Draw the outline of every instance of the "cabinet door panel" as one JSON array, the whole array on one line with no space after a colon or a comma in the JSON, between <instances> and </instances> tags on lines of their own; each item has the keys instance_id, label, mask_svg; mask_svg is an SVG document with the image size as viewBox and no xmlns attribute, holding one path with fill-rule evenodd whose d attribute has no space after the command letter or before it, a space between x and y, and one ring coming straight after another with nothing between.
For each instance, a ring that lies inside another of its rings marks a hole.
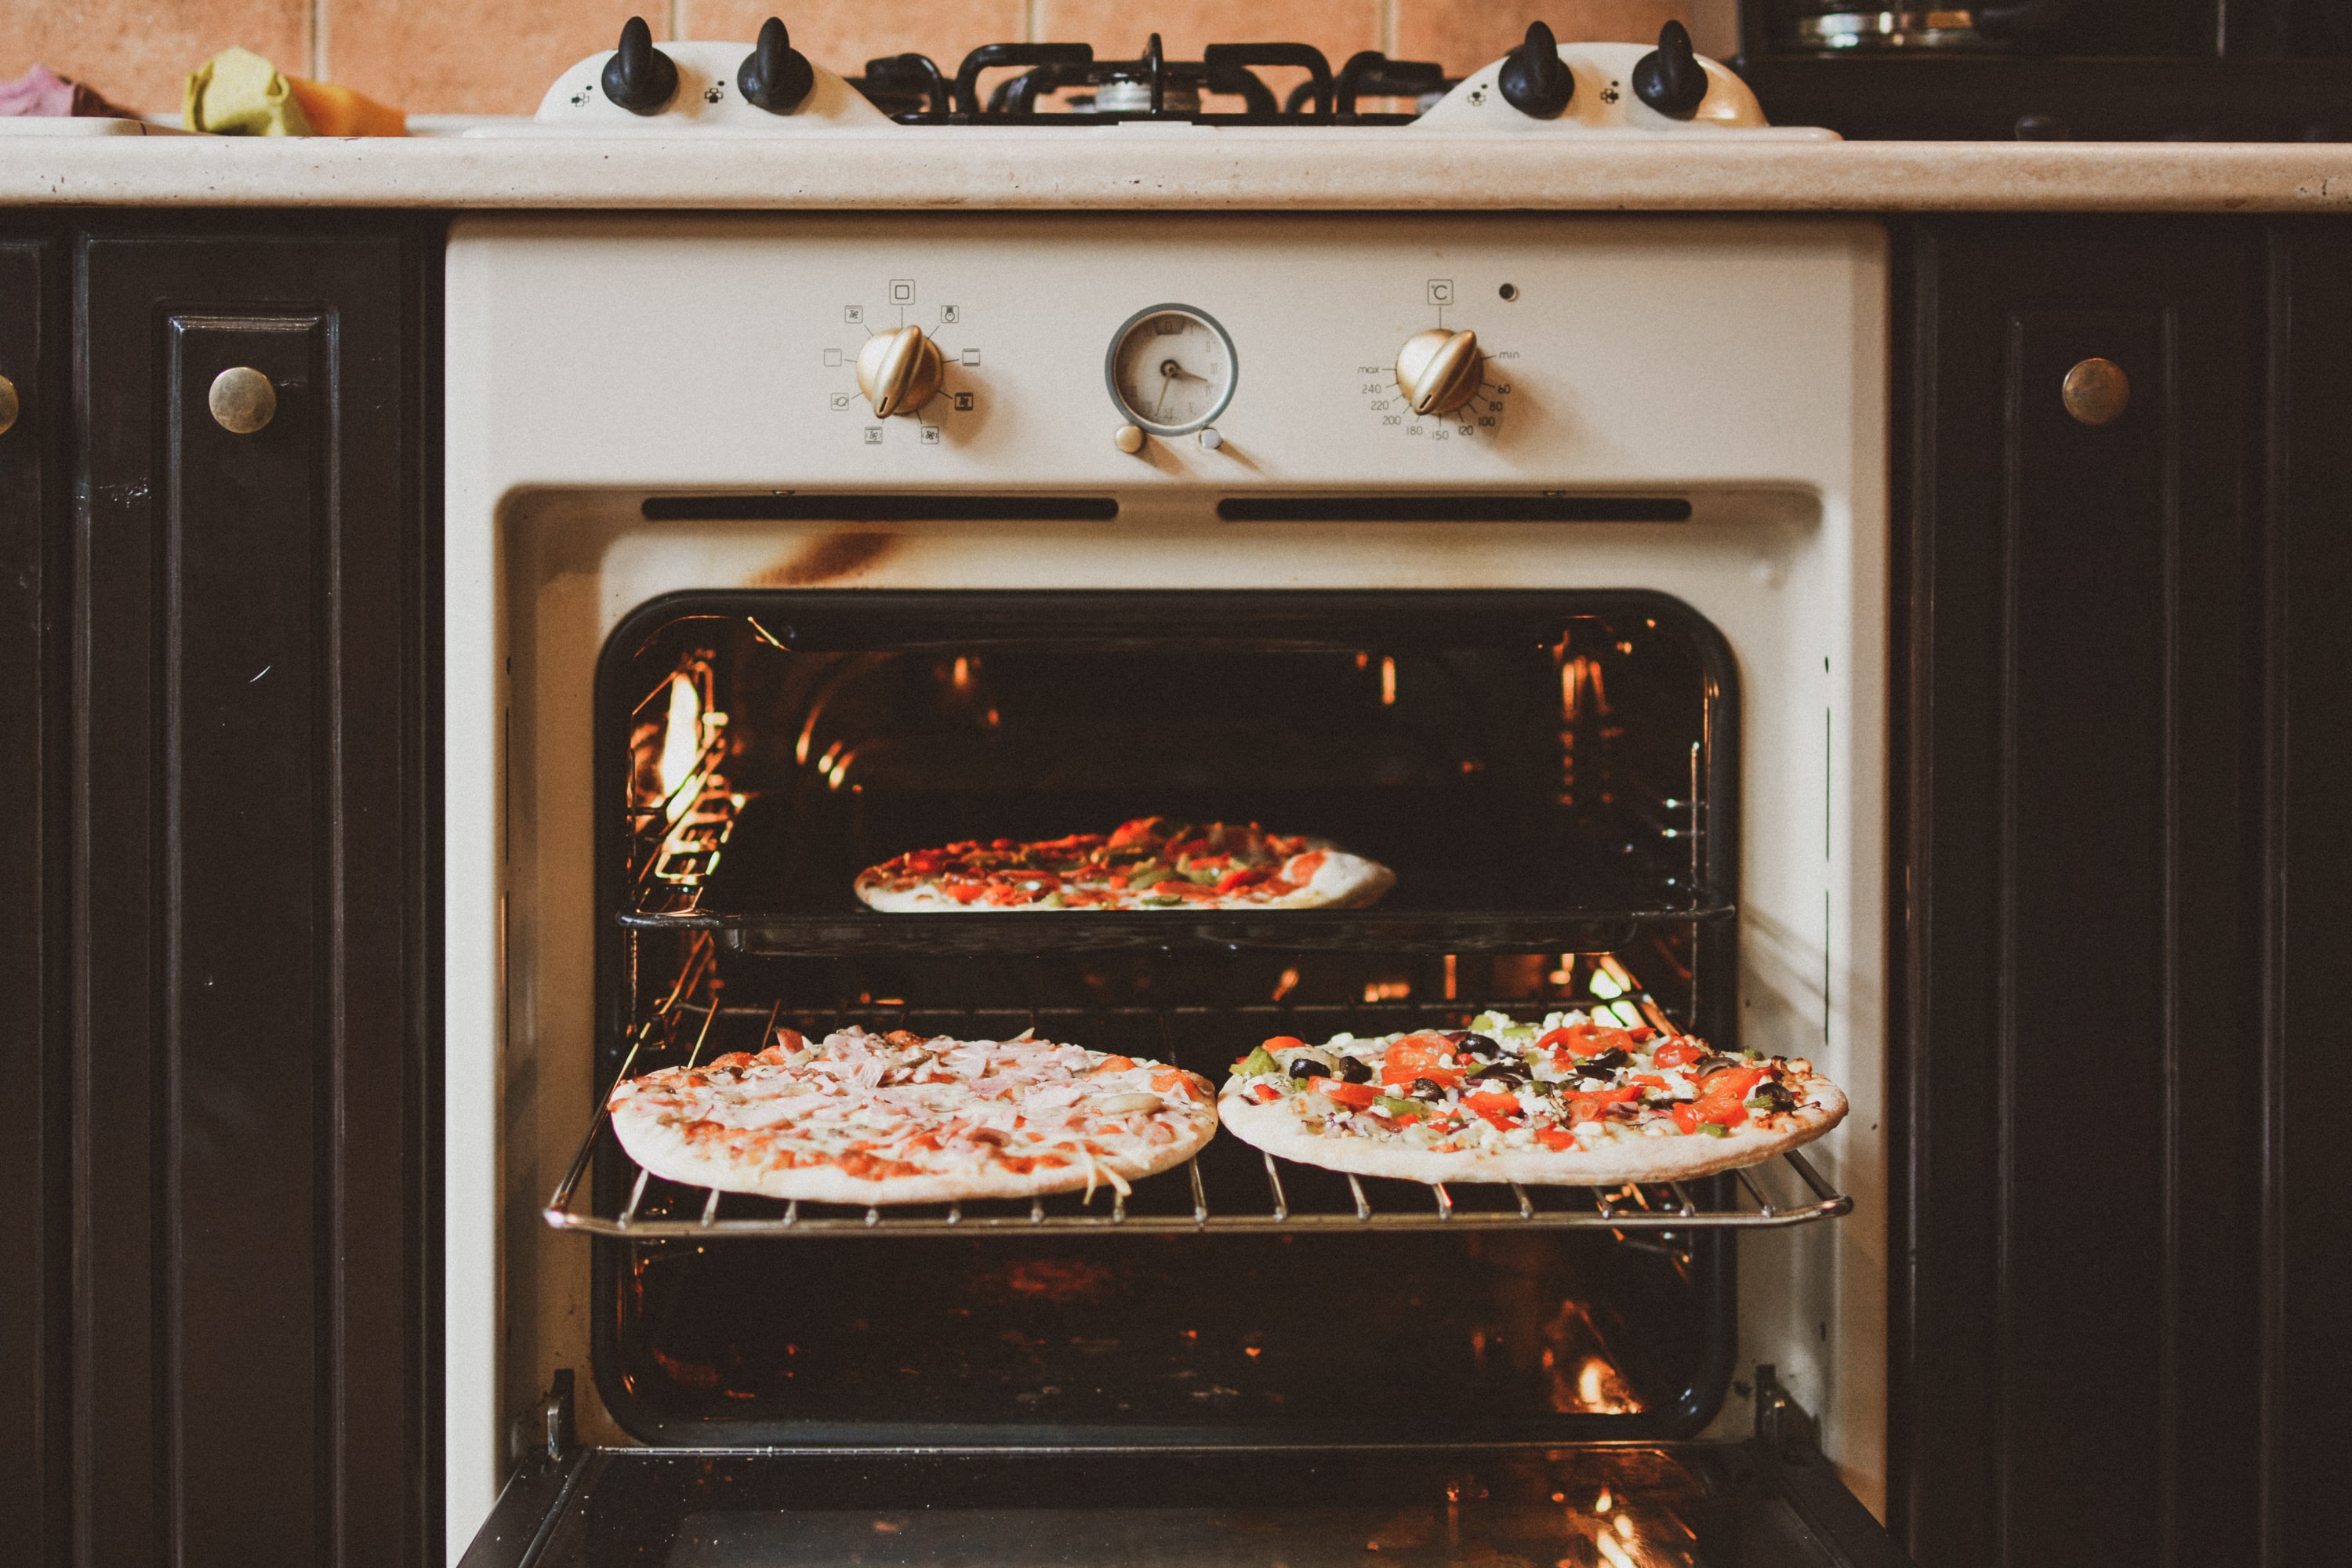
<instances>
[{"instance_id":1,"label":"cabinet door panel","mask_svg":"<svg viewBox=\"0 0 2352 1568\"><path fill-rule=\"evenodd\" d=\"M1906 1268L1897 1273L1893 1464L1904 1531L1923 1565L2228 1560L2256 1528L2259 1221L2262 1046L2252 892L2263 836L2252 790L2263 752L2259 576L2261 235L2233 223L1939 220L1913 230L1909 558L1905 1032L1894 1056L1912 1116L1900 1164ZM2090 425L2067 408L2067 373L2094 357L2122 366L2132 390L2119 416Z\"/></svg>"},{"instance_id":2,"label":"cabinet door panel","mask_svg":"<svg viewBox=\"0 0 2352 1568\"><path fill-rule=\"evenodd\" d=\"M422 1416L417 971L415 418L407 247L399 237L89 239L80 248L80 389L89 464L79 534L80 916L76 931L77 1163L87 1279L77 1332L80 1558L89 1563L414 1563L422 1552L418 1430ZM208 405L216 377L238 366L268 378L275 411L258 429L231 430Z\"/></svg>"},{"instance_id":3,"label":"cabinet door panel","mask_svg":"<svg viewBox=\"0 0 2352 1568\"><path fill-rule=\"evenodd\" d=\"M0 374L9 384L0 405L13 405L13 420L0 435L0 1534L28 1563L48 1568L64 1561L68 1218L64 1163L66 1131L61 966L64 667L58 614L63 419L62 310L51 239L0 237Z\"/></svg>"}]
</instances>

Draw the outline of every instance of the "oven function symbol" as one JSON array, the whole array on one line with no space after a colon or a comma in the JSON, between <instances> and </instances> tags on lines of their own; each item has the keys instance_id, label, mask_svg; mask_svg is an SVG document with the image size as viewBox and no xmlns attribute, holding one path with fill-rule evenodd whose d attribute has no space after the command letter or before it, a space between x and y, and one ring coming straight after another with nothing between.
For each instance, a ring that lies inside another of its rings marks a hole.
<instances>
[{"instance_id":1,"label":"oven function symbol","mask_svg":"<svg viewBox=\"0 0 2352 1568\"><path fill-rule=\"evenodd\" d=\"M1454 286L1452 279L1430 279L1427 284L1427 299L1429 304L1439 307L1451 306L1454 301Z\"/></svg>"},{"instance_id":2,"label":"oven function symbol","mask_svg":"<svg viewBox=\"0 0 2352 1568\"><path fill-rule=\"evenodd\" d=\"M925 445L940 445L943 437L940 426L925 425L919 427L919 441Z\"/></svg>"},{"instance_id":3,"label":"oven function symbol","mask_svg":"<svg viewBox=\"0 0 2352 1568\"><path fill-rule=\"evenodd\" d=\"M864 431L864 441L866 445L877 446L883 444L883 429L879 425L866 426Z\"/></svg>"},{"instance_id":4,"label":"oven function symbol","mask_svg":"<svg viewBox=\"0 0 2352 1568\"><path fill-rule=\"evenodd\" d=\"M853 325L862 325L864 321L863 306L853 304L844 307L844 317L845 324Z\"/></svg>"},{"instance_id":5,"label":"oven function symbol","mask_svg":"<svg viewBox=\"0 0 2352 1568\"><path fill-rule=\"evenodd\" d=\"M916 302L916 285L912 279L894 279L888 282L889 300L895 306L904 306Z\"/></svg>"},{"instance_id":6,"label":"oven function symbol","mask_svg":"<svg viewBox=\"0 0 2352 1568\"><path fill-rule=\"evenodd\" d=\"M970 392L958 392L952 395L951 406L956 412L971 412L974 406L974 395Z\"/></svg>"},{"instance_id":7,"label":"oven function symbol","mask_svg":"<svg viewBox=\"0 0 2352 1568\"><path fill-rule=\"evenodd\" d=\"M845 392L833 394L830 399L830 406L835 411L845 411L853 405L853 395Z\"/></svg>"},{"instance_id":8,"label":"oven function symbol","mask_svg":"<svg viewBox=\"0 0 2352 1568\"><path fill-rule=\"evenodd\" d=\"M1237 355L1231 336L1218 321L1196 307L1171 303L1136 311L1115 333L1106 355L1105 375L1111 400L1123 419L1117 443L1123 451L1140 451L1143 434L1169 437L1197 432L1223 413L1233 398L1237 380ZM1135 446L1126 445L1128 430L1137 431Z\"/></svg>"}]
</instances>

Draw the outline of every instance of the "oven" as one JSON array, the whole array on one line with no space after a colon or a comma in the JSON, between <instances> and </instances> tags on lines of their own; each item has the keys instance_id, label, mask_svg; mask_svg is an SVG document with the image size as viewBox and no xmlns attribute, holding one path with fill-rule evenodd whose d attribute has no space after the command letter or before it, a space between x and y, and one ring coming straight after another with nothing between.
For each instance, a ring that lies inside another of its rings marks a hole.
<instances>
[{"instance_id":1,"label":"oven","mask_svg":"<svg viewBox=\"0 0 2352 1568\"><path fill-rule=\"evenodd\" d=\"M1037 212L463 219L448 247L446 1426L450 1550L471 1563L1895 1562L1871 1515L1885 1496L1885 271L1882 234L1864 222L1517 215ZM599 1110L618 1079L853 1024L979 1039L1040 1035L1223 1075L1255 1045L1574 1009L1817 1062L1853 1099L1847 1122L1797 1155L1703 1181L1593 1189L1360 1181L1266 1157L1228 1135L1128 1193L864 1209L729 1195L648 1177L624 1154ZM861 867L950 840L1047 837L1152 815L1326 835L1394 868L1395 891L1364 910L874 914L849 892ZM1468 401L1416 413L1399 347L1428 332L1477 340ZM1137 332L1195 333L1214 362L1196 395Z\"/></svg>"}]
</instances>

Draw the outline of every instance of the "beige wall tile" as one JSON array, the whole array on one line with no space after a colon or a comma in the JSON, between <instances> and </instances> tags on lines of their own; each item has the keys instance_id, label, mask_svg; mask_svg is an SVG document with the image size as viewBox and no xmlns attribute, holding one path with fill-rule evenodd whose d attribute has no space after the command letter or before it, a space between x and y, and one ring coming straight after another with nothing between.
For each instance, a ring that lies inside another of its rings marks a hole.
<instances>
[{"instance_id":1,"label":"beige wall tile","mask_svg":"<svg viewBox=\"0 0 2352 1568\"><path fill-rule=\"evenodd\" d=\"M1140 53L1150 32L1158 30L1169 53L1196 59L1202 46L1213 42L1303 42L1321 48L1335 68L1356 50L1380 47L1383 30L1381 0L1037 0L1039 37L1090 43L1098 56L1130 58Z\"/></svg>"},{"instance_id":2,"label":"beige wall tile","mask_svg":"<svg viewBox=\"0 0 2352 1568\"><path fill-rule=\"evenodd\" d=\"M193 68L221 49L240 46L262 54L290 74L308 75L311 65L310 0L0 0L0 77L15 78L37 62L68 78L85 82L121 106L150 111L178 111L183 79Z\"/></svg>"},{"instance_id":3,"label":"beige wall tile","mask_svg":"<svg viewBox=\"0 0 2352 1568\"><path fill-rule=\"evenodd\" d=\"M625 19L642 13L656 40L669 37L667 0L326 0L323 59L326 78L410 111L431 113L530 113L558 74L592 52L614 47Z\"/></svg>"},{"instance_id":4,"label":"beige wall tile","mask_svg":"<svg viewBox=\"0 0 2352 1568\"><path fill-rule=\"evenodd\" d=\"M1691 20L1688 0L1541 0L1523 11L1484 0L1396 0L1395 53L1399 58L1440 60L1451 75L1463 75L1509 51L1522 41L1529 20L1544 20L1560 40L1653 41L1665 19Z\"/></svg>"},{"instance_id":5,"label":"beige wall tile","mask_svg":"<svg viewBox=\"0 0 2352 1568\"><path fill-rule=\"evenodd\" d=\"M843 76L860 75L867 59L909 51L928 52L950 78L966 52L984 43L1024 40L1027 24L1027 0L681 0L681 28L686 37L751 40L768 16L780 16L786 23L796 48Z\"/></svg>"}]
</instances>

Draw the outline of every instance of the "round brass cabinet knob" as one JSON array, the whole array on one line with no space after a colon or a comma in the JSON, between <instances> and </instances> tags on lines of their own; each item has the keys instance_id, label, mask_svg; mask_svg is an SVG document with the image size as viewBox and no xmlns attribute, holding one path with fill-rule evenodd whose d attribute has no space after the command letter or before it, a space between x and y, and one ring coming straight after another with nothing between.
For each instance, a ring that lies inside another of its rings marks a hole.
<instances>
[{"instance_id":1,"label":"round brass cabinet knob","mask_svg":"<svg viewBox=\"0 0 2352 1568\"><path fill-rule=\"evenodd\" d=\"M2066 411L2080 423L2095 426L2112 423L2125 413L2130 399L2131 389L2128 376L2120 366L2105 358L2092 357L2074 364L2064 376L2061 393Z\"/></svg>"},{"instance_id":2,"label":"round brass cabinet knob","mask_svg":"<svg viewBox=\"0 0 2352 1568\"><path fill-rule=\"evenodd\" d=\"M271 422L277 410L277 393L268 376L250 367L237 366L222 371L213 381L208 396L208 408L218 425L230 434L247 435L258 432Z\"/></svg>"},{"instance_id":3,"label":"round brass cabinet knob","mask_svg":"<svg viewBox=\"0 0 2352 1568\"><path fill-rule=\"evenodd\" d=\"M918 411L938 392L943 374L940 353L918 326L907 326L870 336L859 353L856 370L860 389L869 400L877 417Z\"/></svg>"},{"instance_id":4,"label":"round brass cabinet knob","mask_svg":"<svg viewBox=\"0 0 2352 1568\"><path fill-rule=\"evenodd\" d=\"M1118 426L1114 432L1112 439L1115 446L1118 450L1131 455L1140 453L1146 443L1146 434L1139 426L1130 423Z\"/></svg>"},{"instance_id":5,"label":"round brass cabinet knob","mask_svg":"<svg viewBox=\"0 0 2352 1568\"><path fill-rule=\"evenodd\" d=\"M0 435L14 427L21 413L19 397L13 381L4 375L0 375Z\"/></svg>"},{"instance_id":6,"label":"round brass cabinet knob","mask_svg":"<svg viewBox=\"0 0 2352 1568\"><path fill-rule=\"evenodd\" d=\"M1395 365L1396 381L1416 416L1445 413L1465 405L1475 394L1483 379L1483 359L1474 332L1436 328L1415 334L1401 349Z\"/></svg>"}]
</instances>

